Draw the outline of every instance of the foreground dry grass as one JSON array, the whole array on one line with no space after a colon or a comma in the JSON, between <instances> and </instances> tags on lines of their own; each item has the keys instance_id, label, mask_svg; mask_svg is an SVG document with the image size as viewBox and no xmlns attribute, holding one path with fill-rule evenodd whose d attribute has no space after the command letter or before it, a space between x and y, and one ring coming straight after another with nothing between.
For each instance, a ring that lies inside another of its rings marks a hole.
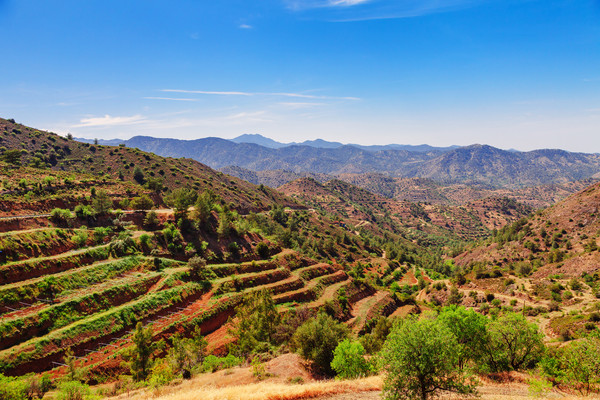
<instances>
[{"instance_id":1,"label":"foreground dry grass","mask_svg":"<svg viewBox=\"0 0 600 400\"><path fill-rule=\"evenodd\" d=\"M264 364L269 377L262 381L253 376L251 367L238 367L209 374L200 374L190 381L186 381L156 390L142 390L122 395L116 398L120 400L252 400L303 400L307 399L330 400L381 400L381 391L383 383L383 375L347 381L318 381L309 373L300 357L295 354L284 354ZM481 377L478 389L480 395L479 399L485 400L536 399L530 394L528 382L531 378L528 374L512 372L494 377ZM557 391L550 391L536 398L569 400L584 399L570 394ZM456 400L462 397L450 394L439 397L444 400ZM303 384L290 384L289 380L300 380ZM591 395L585 399L599 399L598 395Z\"/></svg>"},{"instance_id":2,"label":"foreground dry grass","mask_svg":"<svg viewBox=\"0 0 600 400\"><path fill-rule=\"evenodd\" d=\"M144 392L133 395L128 399L139 400L155 399L166 400L187 400L191 399L214 400L296 400L317 398L334 395L373 392L381 390L382 381L380 377L367 378L349 381L325 381L302 384L292 384L264 382L218 388L207 386L194 380L185 382L180 385L164 388L157 392Z\"/></svg>"},{"instance_id":3,"label":"foreground dry grass","mask_svg":"<svg viewBox=\"0 0 600 400\"><path fill-rule=\"evenodd\" d=\"M382 376L376 376L362 379L346 381L321 381L302 384L294 384L267 381L242 385L221 387L209 386L203 380L194 380L185 382L179 385L163 388L158 391L139 392L128 396L119 397L134 400L188 400L192 399L213 400L303 400L308 399L331 400L381 400ZM551 391L537 397L531 395L525 383L483 383L479 388L479 397L471 397L472 399L493 400L528 399L552 399L571 400L598 399L598 395L591 395L587 397L581 397L557 391ZM445 400L456 400L466 398L448 393L438 398Z\"/></svg>"}]
</instances>

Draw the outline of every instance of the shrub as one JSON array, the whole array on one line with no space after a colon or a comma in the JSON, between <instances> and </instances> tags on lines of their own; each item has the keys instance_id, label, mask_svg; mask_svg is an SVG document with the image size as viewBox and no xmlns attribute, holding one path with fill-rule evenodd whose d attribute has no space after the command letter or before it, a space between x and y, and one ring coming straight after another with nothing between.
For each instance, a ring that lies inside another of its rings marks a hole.
<instances>
[{"instance_id":1,"label":"shrub","mask_svg":"<svg viewBox=\"0 0 600 400\"><path fill-rule=\"evenodd\" d=\"M334 355L331 364L332 369L336 372L337 376L343 379L351 379L365 376L369 374L370 370L368 362L365 359L365 350L361 343L356 341L345 340L340 342L334 351Z\"/></svg>"},{"instance_id":2,"label":"shrub","mask_svg":"<svg viewBox=\"0 0 600 400\"><path fill-rule=\"evenodd\" d=\"M51 220L57 223L69 223L74 217L70 210L64 209L56 208L51 211L51 217L50 215Z\"/></svg>"},{"instance_id":3,"label":"shrub","mask_svg":"<svg viewBox=\"0 0 600 400\"><path fill-rule=\"evenodd\" d=\"M58 390L55 396L56 400L82 400L90 397L91 393L89 386L80 382L76 381L67 381L59 384L58 386Z\"/></svg>"},{"instance_id":4,"label":"shrub","mask_svg":"<svg viewBox=\"0 0 600 400\"><path fill-rule=\"evenodd\" d=\"M146 195L141 195L143 196L136 197L132 199L130 203L130 207L135 210L149 210L154 206L154 202Z\"/></svg>"},{"instance_id":5,"label":"shrub","mask_svg":"<svg viewBox=\"0 0 600 400\"><path fill-rule=\"evenodd\" d=\"M232 368L233 367L241 364L243 360L234 356L233 354L229 354L225 357L219 357L212 355L207 356L202 363L201 368L203 372L213 372L222 369Z\"/></svg>"},{"instance_id":6,"label":"shrub","mask_svg":"<svg viewBox=\"0 0 600 400\"><path fill-rule=\"evenodd\" d=\"M265 259L269 258L270 254L269 246L264 242L261 242L257 244L256 248L256 252L259 256L261 259Z\"/></svg>"},{"instance_id":7,"label":"shrub","mask_svg":"<svg viewBox=\"0 0 600 400\"><path fill-rule=\"evenodd\" d=\"M317 317L310 320L298 328L292 339L292 348L296 351L304 358L311 361L324 373L329 375L333 375L333 371L331 365L333 358L333 352L339 342L347 338L349 333L347 326L338 322L328 315L324 313L319 313Z\"/></svg>"}]
</instances>

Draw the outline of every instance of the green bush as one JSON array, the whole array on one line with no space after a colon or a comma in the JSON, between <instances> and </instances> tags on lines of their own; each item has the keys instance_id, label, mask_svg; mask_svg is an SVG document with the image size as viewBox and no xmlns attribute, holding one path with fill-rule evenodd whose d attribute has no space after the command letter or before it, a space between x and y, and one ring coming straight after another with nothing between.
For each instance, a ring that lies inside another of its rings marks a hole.
<instances>
[{"instance_id":1,"label":"green bush","mask_svg":"<svg viewBox=\"0 0 600 400\"><path fill-rule=\"evenodd\" d=\"M212 372L223 369L231 368L235 366L239 365L244 361L240 358L236 357L232 354L229 354L225 357L219 357L212 355L207 356L204 360L201 366L202 372Z\"/></svg>"},{"instance_id":2,"label":"green bush","mask_svg":"<svg viewBox=\"0 0 600 400\"><path fill-rule=\"evenodd\" d=\"M5 400L27 400L27 386L26 382L22 379L13 377L7 377L1 374L0 375L0 399Z\"/></svg>"},{"instance_id":3,"label":"green bush","mask_svg":"<svg viewBox=\"0 0 600 400\"><path fill-rule=\"evenodd\" d=\"M361 343L356 341L351 341L346 339L338 344L334 351L334 355L331 366L339 378L346 379L352 379L367 376L371 370L368 363L365 359L365 350Z\"/></svg>"},{"instance_id":4,"label":"green bush","mask_svg":"<svg viewBox=\"0 0 600 400\"><path fill-rule=\"evenodd\" d=\"M58 386L58 390L55 396L55 400L82 400L91 398L91 391L88 385L82 383L77 381L67 381L59 384Z\"/></svg>"},{"instance_id":5,"label":"green bush","mask_svg":"<svg viewBox=\"0 0 600 400\"><path fill-rule=\"evenodd\" d=\"M50 217L53 222L60 223L67 223L71 221L74 217L70 210L64 209L56 208L51 211L50 216Z\"/></svg>"}]
</instances>

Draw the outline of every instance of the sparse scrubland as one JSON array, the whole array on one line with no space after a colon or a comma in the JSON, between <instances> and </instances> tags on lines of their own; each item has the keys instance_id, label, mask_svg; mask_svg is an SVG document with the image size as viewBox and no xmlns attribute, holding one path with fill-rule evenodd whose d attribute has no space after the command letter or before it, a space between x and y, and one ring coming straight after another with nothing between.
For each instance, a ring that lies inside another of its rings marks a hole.
<instances>
[{"instance_id":1,"label":"sparse scrubland","mask_svg":"<svg viewBox=\"0 0 600 400\"><path fill-rule=\"evenodd\" d=\"M503 398L503 387L515 396L598 396L600 377L600 251L600 185L595 184L550 207L537 210L506 197L460 206L390 200L338 180L322 184L306 178L285 185L278 191L224 175L192 160L164 158L129 148L85 144L0 119L0 266L0 399L53 398L71 400L115 396L139 398L298 399L366 393L391 399L446 397L481 394L483 398Z\"/></svg>"}]
</instances>

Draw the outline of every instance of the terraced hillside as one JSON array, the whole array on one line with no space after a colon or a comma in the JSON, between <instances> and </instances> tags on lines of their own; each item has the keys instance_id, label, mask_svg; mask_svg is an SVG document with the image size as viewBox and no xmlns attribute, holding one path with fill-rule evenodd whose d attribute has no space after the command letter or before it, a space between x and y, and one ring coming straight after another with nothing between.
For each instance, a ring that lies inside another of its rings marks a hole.
<instances>
[{"instance_id":1,"label":"terraced hillside","mask_svg":"<svg viewBox=\"0 0 600 400\"><path fill-rule=\"evenodd\" d=\"M0 267L0 372L11 375L54 370L58 374L64 373L63 360L69 348L77 358L77 365L88 368L90 380L100 379L104 375L115 375L122 371L123 352L132 345L132 328L140 321L152 328L154 340L167 339L175 333L190 334L197 326L207 336L224 326L245 294L264 289L270 290L282 313L301 304L316 310L337 299L341 293L350 293L348 307L363 298L377 293L374 289L355 282L340 265L313 261L290 250L285 250L265 260L250 254L255 260L236 263L208 263L207 270L208 282L194 279L186 262L160 256L151 256L138 252L134 254L116 254L113 245L118 238L117 234L104 238L100 243L90 240L76 246L74 238L79 235L93 236L93 228L59 228L53 226L0 233L0 247L11 254ZM134 236L155 234L136 227ZM55 238L56 242L46 242L48 237Z\"/></svg>"}]
</instances>

